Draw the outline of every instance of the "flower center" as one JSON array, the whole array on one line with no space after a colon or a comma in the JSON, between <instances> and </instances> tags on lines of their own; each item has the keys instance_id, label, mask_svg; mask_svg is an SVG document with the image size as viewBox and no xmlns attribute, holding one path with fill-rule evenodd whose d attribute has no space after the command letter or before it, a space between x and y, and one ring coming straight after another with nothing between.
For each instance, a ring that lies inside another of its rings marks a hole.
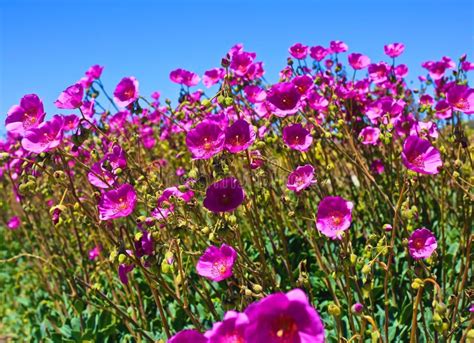
<instances>
[{"instance_id":1,"label":"flower center","mask_svg":"<svg viewBox=\"0 0 474 343\"><path fill-rule=\"evenodd\" d=\"M284 343L292 343L295 339L298 334L298 328L293 318L286 315L280 315L274 322L272 326L274 336L277 342Z\"/></svg>"},{"instance_id":2,"label":"flower center","mask_svg":"<svg viewBox=\"0 0 474 343\"><path fill-rule=\"evenodd\" d=\"M424 240L420 238L418 238L414 240L414 247L417 249L422 249L424 246Z\"/></svg>"}]
</instances>

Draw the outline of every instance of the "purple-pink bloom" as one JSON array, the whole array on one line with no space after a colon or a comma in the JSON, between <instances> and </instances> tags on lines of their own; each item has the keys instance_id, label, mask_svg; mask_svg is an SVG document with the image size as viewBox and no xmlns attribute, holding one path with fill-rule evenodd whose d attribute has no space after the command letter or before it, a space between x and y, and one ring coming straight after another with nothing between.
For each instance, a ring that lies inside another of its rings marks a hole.
<instances>
[{"instance_id":1,"label":"purple-pink bloom","mask_svg":"<svg viewBox=\"0 0 474 343\"><path fill-rule=\"evenodd\" d=\"M460 85L454 84L450 86L447 92L447 102L456 110L462 111L467 114L474 114L474 89L469 88L467 85Z\"/></svg>"},{"instance_id":2,"label":"purple-pink bloom","mask_svg":"<svg viewBox=\"0 0 474 343\"><path fill-rule=\"evenodd\" d=\"M114 93L114 100L118 106L122 107L126 107L137 100L139 97L139 85L138 80L134 77L123 77L116 87Z\"/></svg>"},{"instance_id":3,"label":"purple-pink bloom","mask_svg":"<svg viewBox=\"0 0 474 343\"><path fill-rule=\"evenodd\" d=\"M97 162L92 165L87 176L90 183L94 186L100 188L108 188L112 187L115 183L115 176L112 172L103 167L103 162Z\"/></svg>"},{"instance_id":4,"label":"purple-pink bloom","mask_svg":"<svg viewBox=\"0 0 474 343\"><path fill-rule=\"evenodd\" d=\"M342 41L335 40L337 41L332 41L331 40L329 49L331 53L340 53L345 52L349 49L348 48L347 44Z\"/></svg>"},{"instance_id":5,"label":"purple-pink bloom","mask_svg":"<svg viewBox=\"0 0 474 343\"><path fill-rule=\"evenodd\" d=\"M352 219L352 213L353 203L344 199L344 198L337 196L328 196L321 200L318 206L317 215L316 226L319 231L326 236L333 239L341 239L343 232L347 230L350 227Z\"/></svg>"},{"instance_id":6,"label":"purple-pink bloom","mask_svg":"<svg viewBox=\"0 0 474 343\"><path fill-rule=\"evenodd\" d=\"M93 249L89 250L88 255L90 261L95 260L100 254L102 250L102 247L100 245L96 245Z\"/></svg>"},{"instance_id":7,"label":"purple-pink bloom","mask_svg":"<svg viewBox=\"0 0 474 343\"><path fill-rule=\"evenodd\" d=\"M107 191L103 193L101 197L98 205L99 215L99 220L107 220L125 217L131 214L134 210L137 200L136 193L133 187L129 184L124 184L119 187L113 190Z\"/></svg>"},{"instance_id":8,"label":"purple-pink bloom","mask_svg":"<svg viewBox=\"0 0 474 343\"><path fill-rule=\"evenodd\" d=\"M100 78L103 71L104 67L99 65L93 65L87 70L85 74L91 78L94 79L98 79Z\"/></svg>"},{"instance_id":9,"label":"purple-pink bloom","mask_svg":"<svg viewBox=\"0 0 474 343\"><path fill-rule=\"evenodd\" d=\"M204 207L215 213L222 212L229 212L234 211L237 207L241 205L245 198L245 193L237 179L232 177L228 177L214 183L209 186L206 191L206 196L203 202Z\"/></svg>"},{"instance_id":10,"label":"purple-pink bloom","mask_svg":"<svg viewBox=\"0 0 474 343\"><path fill-rule=\"evenodd\" d=\"M245 343L245 330L249 322L247 315L245 313L241 313L234 311L229 311L225 313L223 321L214 323L212 329L208 330L204 335L209 339L209 343Z\"/></svg>"},{"instance_id":11,"label":"purple-pink bloom","mask_svg":"<svg viewBox=\"0 0 474 343\"><path fill-rule=\"evenodd\" d=\"M289 174L287 182L287 188L298 193L305 189L309 187L313 184L317 182L314 178L314 167L309 164L303 166L299 166L293 171Z\"/></svg>"},{"instance_id":12,"label":"purple-pink bloom","mask_svg":"<svg viewBox=\"0 0 474 343\"><path fill-rule=\"evenodd\" d=\"M359 135L359 140L361 140L362 144L367 145L377 145L379 142L380 133L380 129L372 127L364 127L366 128L362 129Z\"/></svg>"},{"instance_id":13,"label":"purple-pink bloom","mask_svg":"<svg viewBox=\"0 0 474 343\"><path fill-rule=\"evenodd\" d=\"M313 139L309 131L305 129L302 125L298 123L299 124L295 124L288 126L284 127L282 131L283 141L292 149L302 151L306 151L312 143Z\"/></svg>"},{"instance_id":14,"label":"purple-pink bloom","mask_svg":"<svg viewBox=\"0 0 474 343\"><path fill-rule=\"evenodd\" d=\"M82 100L84 93L84 89L80 82L69 87L60 94L58 98L54 103L57 108L64 109L73 109L80 108L82 104Z\"/></svg>"},{"instance_id":15,"label":"purple-pink bloom","mask_svg":"<svg viewBox=\"0 0 474 343\"><path fill-rule=\"evenodd\" d=\"M170 73L170 78L173 82L184 85L189 87L197 85L200 81L200 77L196 74L190 71L178 68Z\"/></svg>"},{"instance_id":16,"label":"purple-pink bloom","mask_svg":"<svg viewBox=\"0 0 474 343\"><path fill-rule=\"evenodd\" d=\"M225 147L229 152L233 153L237 153L246 149L250 147L254 142L256 137L256 133L253 127L246 121L240 118L225 130Z\"/></svg>"},{"instance_id":17,"label":"purple-pink bloom","mask_svg":"<svg viewBox=\"0 0 474 343\"><path fill-rule=\"evenodd\" d=\"M215 68L205 72L202 79L204 85L208 88L217 83L224 78L225 74L225 70L222 68Z\"/></svg>"},{"instance_id":18,"label":"purple-pink bloom","mask_svg":"<svg viewBox=\"0 0 474 343\"><path fill-rule=\"evenodd\" d=\"M413 259L417 260L420 259L425 259L430 257L437 247L437 242L436 238L431 231L423 227L422 228L415 230L411 235L408 241L409 252Z\"/></svg>"},{"instance_id":19,"label":"purple-pink bloom","mask_svg":"<svg viewBox=\"0 0 474 343\"><path fill-rule=\"evenodd\" d=\"M284 82L275 84L268 90L267 95L267 101L271 103L276 109L274 112L276 116L283 117L287 115L296 113L301 107L300 101L301 95L294 84L290 82Z\"/></svg>"},{"instance_id":20,"label":"purple-pink bloom","mask_svg":"<svg viewBox=\"0 0 474 343\"><path fill-rule=\"evenodd\" d=\"M18 216L14 216L10 218L7 224L8 229L13 230L11 231L18 229L20 227L21 223L21 221L19 217Z\"/></svg>"},{"instance_id":21,"label":"purple-pink bloom","mask_svg":"<svg viewBox=\"0 0 474 343\"><path fill-rule=\"evenodd\" d=\"M46 152L50 151L55 148L61 143L63 136L63 128L64 122L63 117L59 115L55 115L51 120L42 123L37 127L31 129L25 132L24 136L21 142L23 148L29 152L38 153Z\"/></svg>"},{"instance_id":22,"label":"purple-pink bloom","mask_svg":"<svg viewBox=\"0 0 474 343\"><path fill-rule=\"evenodd\" d=\"M305 59L308 53L308 46L306 46L300 43L297 43L295 44L289 48L289 51L290 55L297 59Z\"/></svg>"},{"instance_id":23,"label":"purple-pink bloom","mask_svg":"<svg viewBox=\"0 0 474 343\"><path fill-rule=\"evenodd\" d=\"M36 94L29 94L22 97L20 101L20 105L14 105L9 110L5 122L5 127L7 132L22 135L28 130L39 126L42 122L45 116L45 114L42 102Z\"/></svg>"},{"instance_id":24,"label":"purple-pink bloom","mask_svg":"<svg viewBox=\"0 0 474 343\"><path fill-rule=\"evenodd\" d=\"M222 151L225 143L225 133L217 123L209 120L205 120L188 132L186 138L186 144L195 159L208 159Z\"/></svg>"},{"instance_id":25,"label":"purple-pink bloom","mask_svg":"<svg viewBox=\"0 0 474 343\"><path fill-rule=\"evenodd\" d=\"M261 342L276 343L296 342L303 343L323 343L325 339L324 325L320 318L318 313L310 304L307 297L303 291L299 289L295 289L285 294L281 292L272 294L259 301L252 304L245 311L249 320L245 335L245 343L263 343Z\"/></svg>"},{"instance_id":26,"label":"purple-pink bloom","mask_svg":"<svg viewBox=\"0 0 474 343\"><path fill-rule=\"evenodd\" d=\"M384 51L386 55L393 58L397 57L403 53L405 48L404 44L400 43L391 43L393 44L388 44L384 46Z\"/></svg>"},{"instance_id":27,"label":"purple-pink bloom","mask_svg":"<svg viewBox=\"0 0 474 343\"><path fill-rule=\"evenodd\" d=\"M204 253L199 259L196 268L198 274L211 280L217 282L221 281L230 277L233 275L233 266L237 258L237 253L230 245L222 244L220 248L213 246L209 246Z\"/></svg>"},{"instance_id":28,"label":"purple-pink bloom","mask_svg":"<svg viewBox=\"0 0 474 343\"><path fill-rule=\"evenodd\" d=\"M352 53L348 55L348 61L352 68L356 70L364 69L368 67L371 62L369 57L366 56L359 53Z\"/></svg>"},{"instance_id":29,"label":"purple-pink bloom","mask_svg":"<svg viewBox=\"0 0 474 343\"><path fill-rule=\"evenodd\" d=\"M443 164L440 153L436 148L431 145L430 141L420 138L417 136L412 135L407 138L406 139L403 145L402 156L402 162L407 168L418 173L425 174L435 174L439 173L439 169Z\"/></svg>"},{"instance_id":30,"label":"purple-pink bloom","mask_svg":"<svg viewBox=\"0 0 474 343\"><path fill-rule=\"evenodd\" d=\"M319 62L320 61L324 59L329 53L328 49L325 48L321 46L315 46L310 48L310 54L311 58L312 58Z\"/></svg>"},{"instance_id":31,"label":"purple-pink bloom","mask_svg":"<svg viewBox=\"0 0 474 343\"><path fill-rule=\"evenodd\" d=\"M183 330L179 332L168 340L167 343L207 343L208 339L201 333L195 330L189 329L185 330Z\"/></svg>"},{"instance_id":32,"label":"purple-pink bloom","mask_svg":"<svg viewBox=\"0 0 474 343\"><path fill-rule=\"evenodd\" d=\"M242 51L237 51L232 54L232 58L230 64L230 69L234 71L234 73L238 76L243 76L248 72L250 68L253 64L253 62L256 56L256 54Z\"/></svg>"},{"instance_id":33,"label":"purple-pink bloom","mask_svg":"<svg viewBox=\"0 0 474 343\"><path fill-rule=\"evenodd\" d=\"M118 270L119 278L122 283L126 285L128 284L129 278L128 280L128 275L135 267L134 265L124 264L120 264Z\"/></svg>"}]
</instances>

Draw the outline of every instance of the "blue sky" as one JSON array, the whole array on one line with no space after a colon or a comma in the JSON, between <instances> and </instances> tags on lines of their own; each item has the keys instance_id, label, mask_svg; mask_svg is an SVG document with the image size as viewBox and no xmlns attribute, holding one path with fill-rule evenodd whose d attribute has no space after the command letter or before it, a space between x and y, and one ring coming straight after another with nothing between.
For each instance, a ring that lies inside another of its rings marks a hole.
<instances>
[{"instance_id":1,"label":"blue sky","mask_svg":"<svg viewBox=\"0 0 474 343\"><path fill-rule=\"evenodd\" d=\"M43 99L46 111L51 115L57 112L53 104L60 91L77 81L91 64L105 65L103 77L106 87L112 92L117 82L124 76L136 76L140 82L140 94L147 95L158 89L164 96L175 100L180 87L172 84L168 77L170 70L180 67L202 74L207 69L218 66L221 58L233 44L242 42L247 50L256 52L259 60L264 60L267 79L275 81L279 70L285 65L288 47L297 42L312 45L328 45L330 40L343 40L348 43L350 51L368 54L374 62L383 59L383 44L400 41L406 44L406 51L399 61L409 65L411 79L421 71L420 65L424 60L438 59L445 55L456 58L465 52L474 60L474 16L473 1L451 0L346 1L252 0L235 1L215 0L192 1L90 0L0 0L0 131L4 131L3 122L7 110L25 94L36 93Z\"/></svg>"}]
</instances>

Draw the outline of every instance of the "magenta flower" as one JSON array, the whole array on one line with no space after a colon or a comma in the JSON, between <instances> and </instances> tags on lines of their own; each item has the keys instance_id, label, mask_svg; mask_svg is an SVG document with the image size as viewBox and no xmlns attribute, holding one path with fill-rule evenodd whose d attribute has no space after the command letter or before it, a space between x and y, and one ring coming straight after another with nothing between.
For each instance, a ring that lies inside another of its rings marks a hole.
<instances>
[{"instance_id":1,"label":"magenta flower","mask_svg":"<svg viewBox=\"0 0 474 343\"><path fill-rule=\"evenodd\" d=\"M122 264L120 264L118 270L119 278L122 283L126 285L129 283L128 275L135 267L134 265Z\"/></svg>"},{"instance_id":2,"label":"magenta flower","mask_svg":"<svg viewBox=\"0 0 474 343\"><path fill-rule=\"evenodd\" d=\"M353 203L344 199L344 198L336 196L328 196L321 200L318 206L316 226L319 231L326 236L333 239L341 239L343 232L347 230L350 227L352 219L352 213Z\"/></svg>"},{"instance_id":3,"label":"magenta flower","mask_svg":"<svg viewBox=\"0 0 474 343\"><path fill-rule=\"evenodd\" d=\"M97 162L92 165L87 176L90 183L94 186L100 188L109 188L115 184L115 175L110 171L105 168L104 167L102 162Z\"/></svg>"},{"instance_id":4,"label":"magenta flower","mask_svg":"<svg viewBox=\"0 0 474 343\"><path fill-rule=\"evenodd\" d=\"M225 244L222 244L220 248L213 246L209 246L204 253L199 259L196 268L198 274L213 281L218 282L231 277L233 274L232 268L237 258L237 253L232 247Z\"/></svg>"},{"instance_id":5,"label":"magenta flower","mask_svg":"<svg viewBox=\"0 0 474 343\"><path fill-rule=\"evenodd\" d=\"M371 171L378 175L383 174L385 169L383 164L381 160L377 159L373 161L370 167Z\"/></svg>"},{"instance_id":6,"label":"magenta flower","mask_svg":"<svg viewBox=\"0 0 474 343\"><path fill-rule=\"evenodd\" d=\"M82 100L84 93L84 89L80 82L69 87L60 94L58 98L54 103L57 108L64 109L73 109L80 108L82 104Z\"/></svg>"},{"instance_id":7,"label":"magenta flower","mask_svg":"<svg viewBox=\"0 0 474 343\"><path fill-rule=\"evenodd\" d=\"M205 72L202 80L204 85L208 88L217 83L224 78L225 74L225 70L222 68L215 68Z\"/></svg>"},{"instance_id":8,"label":"magenta flower","mask_svg":"<svg viewBox=\"0 0 474 343\"><path fill-rule=\"evenodd\" d=\"M291 81L296 87L299 93L302 95L306 94L313 86L314 85L313 81L314 81L312 77L308 75L300 75L302 76L297 76Z\"/></svg>"},{"instance_id":9,"label":"magenta flower","mask_svg":"<svg viewBox=\"0 0 474 343\"><path fill-rule=\"evenodd\" d=\"M393 43L384 46L384 51L386 55L393 58L397 57L403 53L405 48L404 44L400 43Z\"/></svg>"},{"instance_id":10,"label":"magenta flower","mask_svg":"<svg viewBox=\"0 0 474 343\"><path fill-rule=\"evenodd\" d=\"M474 114L474 90L465 85L460 85L454 84L448 89L447 94L447 100L450 105L456 110L462 111L467 114Z\"/></svg>"},{"instance_id":11,"label":"magenta flower","mask_svg":"<svg viewBox=\"0 0 474 343\"><path fill-rule=\"evenodd\" d=\"M236 52L232 54L232 57L230 65L230 69L232 69L237 76L243 76L248 72L250 68L253 64L253 62L256 56L256 54L242 51L236 51Z\"/></svg>"},{"instance_id":12,"label":"magenta flower","mask_svg":"<svg viewBox=\"0 0 474 343\"><path fill-rule=\"evenodd\" d=\"M308 188L313 184L317 182L314 178L314 169L312 165L308 164L303 166L298 166L294 171L289 174L287 184L287 188L298 193L304 189Z\"/></svg>"},{"instance_id":13,"label":"magenta flower","mask_svg":"<svg viewBox=\"0 0 474 343\"><path fill-rule=\"evenodd\" d=\"M208 343L208 339L201 333L195 330L189 329L185 330L183 330L179 332L168 340L167 343Z\"/></svg>"},{"instance_id":14,"label":"magenta flower","mask_svg":"<svg viewBox=\"0 0 474 343\"><path fill-rule=\"evenodd\" d=\"M280 117L283 117L287 115L296 113L301 107L300 100L301 96L294 84L289 82L284 82L282 83L278 83L274 85L268 90L267 95L267 101L276 107L275 114Z\"/></svg>"},{"instance_id":15,"label":"magenta flower","mask_svg":"<svg viewBox=\"0 0 474 343\"><path fill-rule=\"evenodd\" d=\"M249 321L245 334L246 338L245 343L260 343L264 342L279 343L293 342L310 343L323 343L325 340L324 326L316 310L312 307L303 291L299 289L295 289L285 294L281 292L272 294L259 301L252 304L246 309L245 313L248 317Z\"/></svg>"},{"instance_id":16,"label":"magenta flower","mask_svg":"<svg viewBox=\"0 0 474 343\"><path fill-rule=\"evenodd\" d=\"M313 139L309 131L305 129L302 125L298 123L299 124L295 124L288 126L284 127L282 131L283 141L292 149L302 151L306 151L312 143Z\"/></svg>"},{"instance_id":17,"label":"magenta flower","mask_svg":"<svg viewBox=\"0 0 474 343\"><path fill-rule=\"evenodd\" d=\"M362 144L367 145L377 145L379 142L380 133L380 129L372 127L364 127L366 128L362 129L359 135L359 140L361 140Z\"/></svg>"},{"instance_id":18,"label":"magenta flower","mask_svg":"<svg viewBox=\"0 0 474 343\"><path fill-rule=\"evenodd\" d=\"M89 250L88 255L90 261L95 260L100 254L102 250L102 247L100 245L96 245L93 249Z\"/></svg>"},{"instance_id":19,"label":"magenta flower","mask_svg":"<svg viewBox=\"0 0 474 343\"><path fill-rule=\"evenodd\" d=\"M402 162L407 168L421 174L435 174L439 173L439 168L443 166L440 153L435 147L434 148L428 140L420 138L417 136L409 136L405 141L403 145L402 156Z\"/></svg>"},{"instance_id":20,"label":"magenta flower","mask_svg":"<svg viewBox=\"0 0 474 343\"><path fill-rule=\"evenodd\" d=\"M55 115L52 119L46 122L41 123L38 127L30 129L25 133L23 138L21 142L23 148L29 152L38 153L47 152L52 150L58 146L61 142L63 137L63 126L64 122L63 117L59 115Z\"/></svg>"},{"instance_id":21,"label":"magenta flower","mask_svg":"<svg viewBox=\"0 0 474 343\"><path fill-rule=\"evenodd\" d=\"M7 132L22 135L28 130L39 126L42 122L45 116L45 114L42 102L36 94L29 94L24 96L20 101L20 105L14 105L9 110L5 122L5 127Z\"/></svg>"},{"instance_id":22,"label":"magenta flower","mask_svg":"<svg viewBox=\"0 0 474 343\"><path fill-rule=\"evenodd\" d=\"M224 316L224 320L220 322L214 323L212 329L207 331L204 335L209 339L208 343L241 343L245 342L245 330L249 323L248 317L245 313L241 313L234 311L227 311Z\"/></svg>"},{"instance_id":23,"label":"magenta flower","mask_svg":"<svg viewBox=\"0 0 474 343\"><path fill-rule=\"evenodd\" d=\"M137 199L135 190L130 184L124 184L119 187L113 190L107 191L103 193L100 200L98 205L99 215L99 220L107 220L125 217L131 214L134 210L136 203Z\"/></svg>"},{"instance_id":24,"label":"magenta flower","mask_svg":"<svg viewBox=\"0 0 474 343\"><path fill-rule=\"evenodd\" d=\"M98 79L100 78L103 71L104 67L99 65L93 65L87 70L85 74L91 78L94 79Z\"/></svg>"},{"instance_id":25,"label":"magenta flower","mask_svg":"<svg viewBox=\"0 0 474 343\"><path fill-rule=\"evenodd\" d=\"M139 97L139 85L138 80L134 77L123 77L116 87L114 93L114 100L118 106L122 107L126 107L137 100Z\"/></svg>"},{"instance_id":26,"label":"magenta flower","mask_svg":"<svg viewBox=\"0 0 474 343\"><path fill-rule=\"evenodd\" d=\"M335 40L337 41L332 41L331 40L329 49L331 53L340 53L345 52L349 49L348 48L347 44L341 41Z\"/></svg>"},{"instance_id":27,"label":"magenta flower","mask_svg":"<svg viewBox=\"0 0 474 343\"><path fill-rule=\"evenodd\" d=\"M368 67L371 62L369 57L366 56L359 53L352 53L348 55L348 61L352 68L356 70L364 69Z\"/></svg>"},{"instance_id":28,"label":"magenta flower","mask_svg":"<svg viewBox=\"0 0 474 343\"><path fill-rule=\"evenodd\" d=\"M255 150L250 152L250 168L253 169L257 169L261 167L264 163L264 159L263 159L261 154L259 150Z\"/></svg>"},{"instance_id":29,"label":"magenta flower","mask_svg":"<svg viewBox=\"0 0 474 343\"><path fill-rule=\"evenodd\" d=\"M194 196L194 191L189 188L186 192L182 192L176 187L169 187L164 190L160 196L157 201L157 206L152 212L152 216L160 220L164 219L174 212L174 206L171 201L171 197L181 198L186 203L190 201Z\"/></svg>"},{"instance_id":30,"label":"magenta flower","mask_svg":"<svg viewBox=\"0 0 474 343\"><path fill-rule=\"evenodd\" d=\"M16 230L20 227L21 223L21 221L19 217L18 216L14 216L10 218L7 224L8 229L12 230L12 231Z\"/></svg>"},{"instance_id":31,"label":"magenta flower","mask_svg":"<svg viewBox=\"0 0 474 343\"><path fill-rule=\"evenodd\" d=\"M289 48L289 51L290 55L297 59L305 59L308 53L308 46L306 46L300 43L297 43L295 44Z\"/></svg>"},{"instance_id":32,"label":"magenta flower","mask_svg":"<svg viewBox=\"0 0 474 343\"><path fill-rule=\"evenodd\" d=\"M315 46L310 48L310 54L311 58L312 58L319 62L320 61L324 59L329 53L328 49L325 48L321 46Z\"/></svg>"},{"instance_id":33,"label":"magenta flower","mask_svg":"<svg viewBox=\"0 0 474 343\"><path fill-rule=\"evenodd\" d=\"M225 134L224 132L217 123L209 120L205 120L200 123L194 128L187 133L186 142L188 148L195 159L208 159L222 151L225 143Z\"/></svg>"},{"instance_id":34,"label":"magenta flower","mask_svg":"<svg viewBox=\"0 0 474 343\"><path fill-rule=\"evenodd\" d=\"M200 81L200 77L196 74L190 71L179 68L170 72L170 80L175 83L184 85L189 87L197 85Z\"/></svg>"},{"instance_id":35,"label":"magenta flower","mask_svg":"<svg viewBox=\"0 0 474 343\"><path fill-rule=\"evenodd\" d=\"M425 259L430 257L437 247L437 242L436 238L431 231L423 227L416 230L411 234L408 243L409 252L413 259L417 260L420 259Z\"/></svg>"},{"instance_id":36,"label":"magenta flower","mask_svg":"<svg viewBox=\"0 0 474 343\"><path fill-rule=\"evenodd\" d=\"M203 202L204 207L215 213L222 212L229 212L234 211L237 207L241 205L245 198L245 194L237 178L229 177L216 182L209 186L206 191L206 196Z\"/></svg>"},{"instance_id":37,"label":"magenta flower","mask_svg":"<svg viewBox=\"0 0 474 343\"><path fill-rule=\"evenodd\" d=\"M246 149L250 147L254 142L256 137L256 133L252 126L246 121L242 119L239 119L233 124L225 130L225 147L229 152L233 153L237 153Z\"/></svg>"}]
</instances>

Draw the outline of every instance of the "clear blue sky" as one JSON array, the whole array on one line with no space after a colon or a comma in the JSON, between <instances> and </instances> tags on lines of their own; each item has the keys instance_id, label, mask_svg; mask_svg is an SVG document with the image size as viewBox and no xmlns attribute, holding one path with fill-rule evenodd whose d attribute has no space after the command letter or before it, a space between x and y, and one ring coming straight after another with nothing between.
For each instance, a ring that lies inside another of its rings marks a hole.
<instances>
[{"instance_id":1,"label":"clear blue sky","mask_svg":"<svg viewBox=\"0 0 474 343\"><path fill-rule=\"evenodd\" d=\"M400 41L406 44L406 52L399 60L409 66L412 79L421 70L420 65L425 60L438 59L445 55L456 58L465 52L474 61L474 12L472 0L325 1L273 0L198 1L80 0L0 0L0 131L4 131L4 117L10 106L17 103L24 93L37 93L44 101L49 116L57 112L53 104L60 91L78 80L91 64L105 65L103 79L110 92L122 76L136 76L140 82L141 94L148 96L153 90L160 90L165 97L176 99L179 86L172 84L168 77L170 70L181 67L203 74L206 69L219 66L221 58L233 44L242 42L247 50L256 52L259 60L264 60L267 80L276 80L278 70L284 66L289 46L297 42L313 45L326 45L333 39L346 40L351 51L368 54L374 62L383 59L383 44Z\"/></svg>"}]
</instances>

